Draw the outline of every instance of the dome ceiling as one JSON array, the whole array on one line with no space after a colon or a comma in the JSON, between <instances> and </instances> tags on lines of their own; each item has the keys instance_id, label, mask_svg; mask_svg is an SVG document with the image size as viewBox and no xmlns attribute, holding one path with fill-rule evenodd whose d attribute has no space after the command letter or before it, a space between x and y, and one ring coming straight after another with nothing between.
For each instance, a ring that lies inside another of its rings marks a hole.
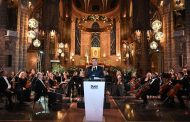
<instances>
[{"instance_id":1,"label":"dome ceiling","mask_svg":"<svg viewBox=\"0 0 190 122\"><path fill-rule=\"evenodd\" d=\"M119 1L120 0L73 0L73 2L76 7L77 8L81 11L88 13L105 13L110 11L114 9L117 5Z\"/></svg>"}]
</instances>

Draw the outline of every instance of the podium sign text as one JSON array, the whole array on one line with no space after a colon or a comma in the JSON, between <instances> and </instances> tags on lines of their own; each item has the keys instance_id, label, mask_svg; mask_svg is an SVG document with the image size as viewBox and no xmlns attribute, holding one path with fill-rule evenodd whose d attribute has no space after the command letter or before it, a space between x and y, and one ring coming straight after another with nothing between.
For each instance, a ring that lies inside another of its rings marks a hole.
<instances>
[{"instance_id":1,"label":"podium sign text","mask_svg":"<svg viewBox=\"0 0 190 122\"><path fill-rule=\"evenodd\" d=\"M103 120L103 110L104 96L105 82L103 81L84 81L84 91L85 107L85 121L94 121L99 122L97 121L102 122Z\"/></svg>"}]
</instances>

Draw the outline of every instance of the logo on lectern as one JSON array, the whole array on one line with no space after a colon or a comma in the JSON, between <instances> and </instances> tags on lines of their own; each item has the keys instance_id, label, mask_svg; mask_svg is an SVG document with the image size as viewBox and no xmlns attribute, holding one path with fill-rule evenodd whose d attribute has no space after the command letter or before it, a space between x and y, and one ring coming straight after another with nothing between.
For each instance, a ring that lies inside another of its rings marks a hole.
<instances>
[{"instance_id":1,"label":"logo on lectern","mask_svg":"<svg viewBox=\"0 0 190 122\"><path fill-rule=\"evenodd\" d=\"M98 89L98 85L91 85L91 89Z\"/></svg>"}]
</instances>

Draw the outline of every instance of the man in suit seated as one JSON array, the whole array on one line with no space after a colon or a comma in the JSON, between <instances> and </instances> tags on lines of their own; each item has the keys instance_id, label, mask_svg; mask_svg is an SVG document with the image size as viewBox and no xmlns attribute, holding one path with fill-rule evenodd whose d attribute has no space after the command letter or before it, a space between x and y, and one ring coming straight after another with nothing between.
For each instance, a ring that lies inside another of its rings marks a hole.
<instances>
[{"instance_id":1,"label":"man in suit seated","mask_svg":"<svg viewBox=\"0 0 190 122\"><path fill-rule=\"evenodd\" d=\"M2 93L7 97L9 102L8 106L7 107L6 105L7 109L12 109L12 96L13 92L9 89L11 89L11 85L8 80L7 77L7 71L3 70L4 71L0 71L0 93Z\"/></svg>"},{"instance_id":2,"label":"man in suit seated","mask_svg":"<svg viewBox=\"0 0 190 122\"><path fill-rule=\"evenodd\" d=\"M103 78L104 77L103 68L99 66L98 67L98 62L97 58L92 58L92 66L88 67L86 71L86 77L91 79L95 79L93 78L96 77Z\"/></svg>"},{"instance_id":3,"label":"man in suit seated","mask_svg":"<svg viewBox=\"0 0 190 122\"><path fill-rule=\"evenodd\" d=\"M34 103L35 102L39 100L41 96L45 96L48 95L48 107L51 108L52 108L52 107L56 100L56 94L52 92L49 92L49 90L46 86L42 80L43 78L43 74L40 72L37 73L37 77L38 79L36 81L35 88L34 92L35 91ZM34 106L33 107L34 109Z\"/></svg>"}]
</instances>

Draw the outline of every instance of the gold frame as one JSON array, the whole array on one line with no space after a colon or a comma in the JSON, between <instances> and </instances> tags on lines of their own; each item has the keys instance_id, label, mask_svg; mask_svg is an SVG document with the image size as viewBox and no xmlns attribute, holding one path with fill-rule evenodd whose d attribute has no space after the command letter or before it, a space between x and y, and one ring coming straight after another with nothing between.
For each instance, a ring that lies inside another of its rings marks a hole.
<instances>
[{"instance_id":1,"label":"gold frame","mask_svg":"<svg viewBox=\"0 0 190 122\"><path fill-rule=\"evenodd\" d=\"M91 58L100 58L100 47L91 47Z\"/></svg>"}]
</instances>

